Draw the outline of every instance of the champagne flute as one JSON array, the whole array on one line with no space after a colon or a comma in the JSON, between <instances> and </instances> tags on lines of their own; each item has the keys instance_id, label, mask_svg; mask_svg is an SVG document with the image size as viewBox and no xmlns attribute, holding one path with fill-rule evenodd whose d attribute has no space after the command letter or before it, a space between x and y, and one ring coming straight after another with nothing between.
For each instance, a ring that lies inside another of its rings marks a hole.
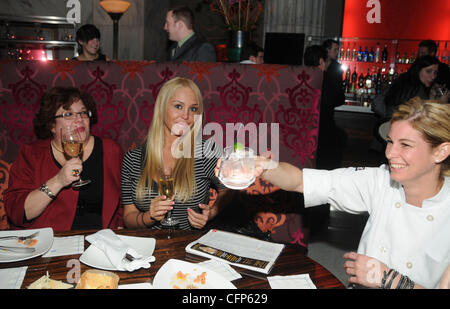
<instances>
[{"instance_id":1,"label":"champagne flute","mask_svg":"<svg viewBox=\"0 0 450 309\"><path fill-rule=\"evenodd\" d=\"M78 157L82 160L83 150L83 140L81 136L77 130L72 128L70 125L61 129L61 137L63 152L66 159L67 160ZM73 183L71 187L80 187L90 183L92 181L88 179L82 180L80 176L79 180ZM77 169L74 169L73 172L74 175L79 176L81 172Z\"/></svg>"},{"instance_id":2,"label":"champagne flute","mask_svg":"<svg viewBox=\"0 0 450 309\"><path fill-rule=\"evenodd\" d=\"M170 200L174 195L174 178L172 174L172 169L168 167L166 168L161 168L159 172L160 173L159 178L159 191L161 196L164 195ZM161 221L161 226L172 227L177 226L180 221L172 217L172 211L170 210L166 213L166 217Z\"/></svg>"}]
</instances>

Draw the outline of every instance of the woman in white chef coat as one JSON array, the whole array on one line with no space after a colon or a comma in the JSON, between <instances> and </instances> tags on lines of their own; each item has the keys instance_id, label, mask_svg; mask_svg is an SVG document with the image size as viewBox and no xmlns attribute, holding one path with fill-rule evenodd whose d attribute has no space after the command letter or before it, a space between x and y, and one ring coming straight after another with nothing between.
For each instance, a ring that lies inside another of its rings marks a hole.
<instances>
[{"instance_id":1,"label":"woman in white chef coat","mask_svg":"<svg viewBox=\"0 0 450 309\"><path fill-rule=\"evenodd\" d=\"M286 190L303 192L306 207L328 203L337 209L353 213L368 211L370 216L362 235L357 252L349 252L344 255L346 272L350 275L349 282L369 287L394 288L438 288L450 261L450 105L430 102L415 98L400 106L393 116L387 140L386 157L389 163L376 168L342 168L330 171L325 170L301 169L286 163L279 163L275 169L276 163L263 158L260 159L256 174L275 185Z\"/></svg>"}]
</instances>

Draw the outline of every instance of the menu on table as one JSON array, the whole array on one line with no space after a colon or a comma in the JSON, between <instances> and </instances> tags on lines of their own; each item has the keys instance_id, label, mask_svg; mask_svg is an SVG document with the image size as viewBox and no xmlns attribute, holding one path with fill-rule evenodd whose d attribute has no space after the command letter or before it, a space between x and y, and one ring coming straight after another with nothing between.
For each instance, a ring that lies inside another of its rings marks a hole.
<instances>
[{"instance_id":1,"label":"menu on table","mask_svg":"<svg viewBox=\"0 0 450 309\"><path fill-rule=\"evenodd\" d=\"M203 236L187 245L186 252L204 257L218 260L240 267L263 273L268 274L285 245L260 240L247 236L213 229Z\"/></svg>"}]
</instances>

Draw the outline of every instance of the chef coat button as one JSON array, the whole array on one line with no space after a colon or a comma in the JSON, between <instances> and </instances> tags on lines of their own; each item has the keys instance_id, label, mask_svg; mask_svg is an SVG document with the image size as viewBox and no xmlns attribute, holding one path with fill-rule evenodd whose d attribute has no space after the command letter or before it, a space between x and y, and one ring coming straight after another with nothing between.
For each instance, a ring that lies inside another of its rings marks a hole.
<instances>
[{"instance_id":1,"label":"chef coat button","mask_svg":"<svg viewBox=\"0 0 450 309\"><path fill-rule=\"evenodd\" d=\"M431 222L432 220L433 222L434 218L432 215L428 215L427 218L427 220Z\"/></svg>"},{"instance_id":2,"label":"chef coat button","mask_svg":"<svg viewBox=\"0 0 450 309\"><path fill-rule=\"evenodd\" d=\"M411 269L413 266L414 265L410 262L409 261L406 265L408 269Z\"/></svg>"},{"instance_id":3,"label":"chef coat button","mask_svg":"<svg viewBox=\"0 0 450 309\"><path fill-rule=\"evenodd\" d=\"M395 207L398 208L402 207L401 206L401 203L397 202L396 204L395 202Z\"/></svg>"}]
</instances>

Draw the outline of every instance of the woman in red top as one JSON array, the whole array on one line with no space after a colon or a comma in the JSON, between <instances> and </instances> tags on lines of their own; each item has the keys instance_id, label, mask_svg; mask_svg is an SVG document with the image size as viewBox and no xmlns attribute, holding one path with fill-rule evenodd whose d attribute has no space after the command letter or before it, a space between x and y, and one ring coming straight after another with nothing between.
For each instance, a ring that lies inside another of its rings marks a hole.
<instances>
[{"instance_id":1,"label":"woman in red top","mask_svg":"<svg viewBox=\"0 0 450 309\"><path fill-rule=\"evenodd\" d=\"M18 156L11 167L8 188L4 194L6 212L12 228L34 228L51 227L55 230L115 228L122 226L122 207L120 201L120 172L122 153L119 145L113 140L101 138L91 135L91 126L97 122L97 114L95 104L91 96L74 88L55 87L43 95L40 108L34 120L34 130L38 140L30 144L21 146ZM66 159L62 150L61 129L66 126L70 126L77 130L84 140L82 158ZM76 170L82 171L82 178L91 180L90 184L77 188L72 188L72 184L80 178Z\"/></svg>"}]
</instances>

